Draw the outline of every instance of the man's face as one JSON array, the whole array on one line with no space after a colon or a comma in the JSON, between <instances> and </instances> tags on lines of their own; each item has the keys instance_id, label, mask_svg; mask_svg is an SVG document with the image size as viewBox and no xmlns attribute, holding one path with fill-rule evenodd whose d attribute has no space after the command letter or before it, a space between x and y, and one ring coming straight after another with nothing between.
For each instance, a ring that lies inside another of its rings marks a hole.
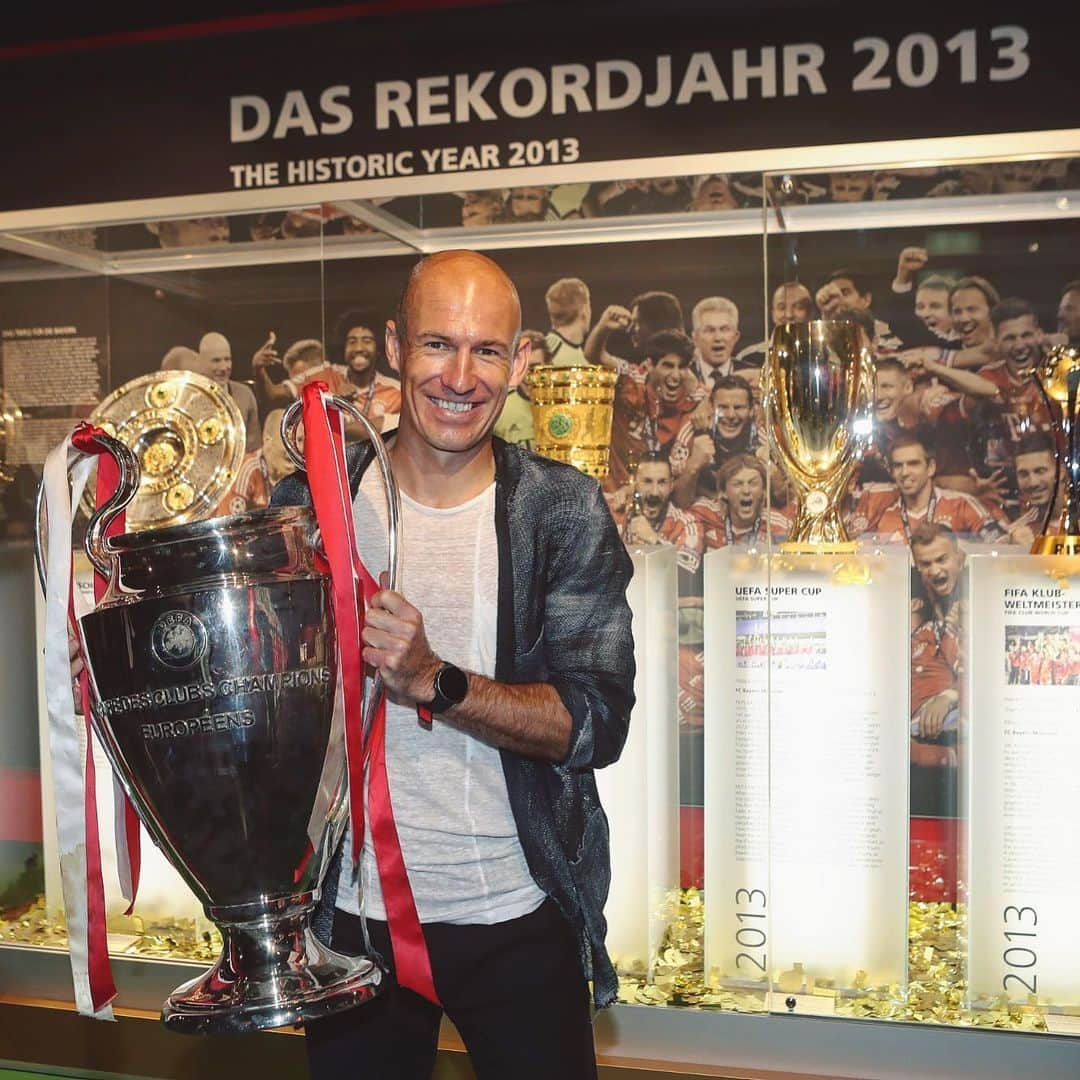
<instances>
[{"instance_id":1,"label":"man's face","mask_svg":"<svg viewBox=\"0 0 1080 1080\"><path fill-rule=\"evenodd\" d=\"M713 395L713 402L717 428L722 439L729 441L736 439L745 431L751 417L751 403L747 394L739 388L717 389Z\"/></svg>"},{"instance_id":2,"label":"man's face","mask_svg":"<svg viewBox=\"0 0 1080 1080\"><path fill-rule=\"evenodd\" d=\"M467 227L480 227L489 225L498 221L503 208L501 201L494 193L485 191L466 192L463 199L462 210L462 226Z\"/></svg>"},{"instance_id":3,"label":"man's face","mask_svg":"<svg viewBox=\"0 0 1080 1080\"><path fill-rule=\"evenodd\" d=\"M841 277L835 279L832 283L840 292L840 306L853 309L864 310L869 308L873 296L869 291L864 294L859 293L854 283L850 278Z\"/></svg>"},{"instance_id":4,"label":"man's face","mask_svg":"<svg viewBox=\"0 0 1080 1080\"><path fill-rule=\"evenodd\" d=\"M906 445L893 449L890 458L890 469L893 479L905 500L909 502L921 495L930 485L936 469L934 461L928 457L925 449L918 445Z\"/></svg>"},{"instance_id":5,"label":"man's face","mask_svg":"<svg viewBox=\"0 0 1080 1080\"><path fill-rule=\"evenodd\" d=\"M830 194L833 202L859 202L866 199L873 181L872 173L840 173L831 175L829 179Z\"/></svg>"},{"instance_id":6,"label":"man's face","mask_svg":"<svg viewBox=\"0 0 1080 1080\"><path fill-rule=\"evenodd\" d=\"M228 220L224 217L211 217L163 221L159 223L158 233L159 241L162 247L191 247L228 242L229 238Z\"/></svg>"},{"instance_id":7,"label":"man's face","mask_svg":"<svg viewBox=\"0 0 1080 1080\"><path fill-rule=\"evenodd\" d=\"M945 337L952 329L948 290L936 288L921 288L916 291L915 302L915 315L929 329L938 336Z\"/></svg>"},{"instance_id":8,"label":"man's face","mask_svg":"<svg viewBox=\"0 0 1080 1080\"><path fill-rule=\"evenodd\" d=\"M809 290L803 285L788 284L779 286L774 292L771 305L771 314L774 325L786 323L802 323L809 322L812 316L813 306Z\"/></svg>"},{"instance_id":9,"label":"man's face","mask_svg":"<svg viewBox=\"0 0 1080 1080\"><path fill-rule=\"evenodd\" d=\"M887 368L875 373L875 395L874 404L875 418L881 422L895 420L900 401L913 390L911 380L898 370Z\"/></svg>"},{"instance_id":10,"label":"man's face","mask_svg":"<svg viewBox=\"0 0 1080 1080\"><path fill-rule=\"evenodd\" d=\"M376 341L373 331L365 326L356 326L349 329L344 344L344 357L346 366L355 371L362 372L369 370L374 364L376 359Z\"/></svg>"},{"instance_id":11,"label":"man's face","mask_svg":"<svg viewBox=\"0 0 1080 1080\"><path fill-rule=\"evenodd\" d=\"M645 461L638 466L635 477L634 490L640 497L643 516L652 524L662 518L666 510L672 487L672 477L670 467L667 463L656 461Z\"/></svg>"},{"instance_id":12,"label":"man's face","mask_svg":"<svg viewBox=\"0 0 1080 1080\"><path fill-rule=\"evenodd\" d=\"M1033 315L1024 315L1019 317L1002 321L997 328L997 341L999 354L1004 358L1015 375L1030 371L1041 355L1041 348L1044 336Z\"/></svg>"},{"instance_id":13,"label":"man's face","mask_svg":"<svg viewBox=\"0 0 1080 1080\"><path fill-rule=\"evenodd\" d=\"M713 177L703 183L694 197L690 206L690 211L709 211L731 209L738 209L738 204L727 181L719 177Z\"/></svg>"},{"instance_id":14,"label":"man's face","mask_svg":"<svg viewBox=\"0 0 1080 1080\"><path fill-rule=\"evenodd\" d=\"M1030 192L1034 190L1041 177L1041 170L1038 162L1006 162L995 164L992 168L994 183L996 190L1003 193Z\"/></svg>"},{"instance_id":15,"label":"man's face","mask_svg":"<svg viewBox=\"0 0 1080 1080\"><path fill-rule=\"evenodd\" d=\"M1017 484L1021 498L1029 505L1044 507L1049 505L1053 497L1056 471L1053 456L1047 451L1017 454L1015 461Z\"/></svg>"},{"instance_id":16,"label":"man's face","mask_svg":"<svg viewBox=\"0 0 1080 1080\"><path fill-rule=\"evenodd\" d=\"M542 187L521 187L511 189L509 200L510 214L514 220L543 220L546 208L546 189Z\"/></svg>"},{"instance_id":17,"label":"man's face","mask_svg":"<svg viewBox=\"0 0 1080 1080\"><path fill-rule=\"evenodd\" d=\"M983 344L989 340L992 334L989 303L982 290L974 287L966 287L954 290L951 300L951 315L954 327L960 333L962 344L969 347Z\"/></svg>"},{"instance_id":18,"label":"man's face","mask_svg":"<svg viewBox=\"0 0 1080 1080\"><path fill-rule=\"evenodd\" d=\"M409 299L408 340L399 344L394 323L387 326L386 350L388 361L401 378L402 429L411 428L430 448L447 454L470 451L489 436L509 391L517 385L527 369L531 350L529 339L518 340L520 315L511 295L496 275L468 267L457 273L458 262L426 271L413 285Z\"/></svg>"},{"instance_id":19,"label":"man's face","mask_svg":"<svg viewBox=\"0 0 1080 1080\"><path fill-rule=\"evenodd\" d=\"M945 537L938 537L929 543L917 545L912 550L913 561L928 595L937 599L945 599L951 596L956 589L964 563L964 554Z\"/></svg>"},{"instance_id":20,"label":"man's face","mask_svg":"<svg viewBox=\"0 0 1080 1080\"><path fill-rule=\"evenodd\" d=\"M231 352L223 346L219 346L202 354L202 358L208 368L209 376L223 388L227 388L232 366Z\"/></svg>"},{"instance_id":21,"label":"man's face","mask_svg":"<svg viewBox=\"0 0 1080 1080\"><path fill-rule=\"evenodd\" d=\"M718 310L708 310L701 315L698 323L693 332L693 340L705 364L711 366L721 366L728 362L740 337L737 321L728 313Z\"/></svg>"},{"instance_id":22,"label":"man's face","mask_svg":"<svg viewBox=\"0 0 1080 1080\"><path fill-rule=\"evenodd\" d=\"M670 404L678 400L685 383L684 373L686 366L677 354L665 354L654 361L649 374L649 382L660 402Z\"/></svg>"},{"instance_id":23,"label":"man's face","mask_svg":"<svg viewBox=\"0 0 1080 1080\"><path fill-rule=\"evenodd\" d=\"M1080 339L1080 290L1073 289L1064 293L1061 299L1058 310L1058 326L1059 332L1064 333L1072 343Z\"/></svg>"},{"instance_id":24,"label":"man's face","mask_svg":"<svg viewBox=\"0 0 1080 1080\"><path fill-rule=\"evenodd\" d=\"M758 519L764 502L765 484L758 470L749 467L738 470L725 486L724 491L732 524L740 528L750 527Z\"/></svg>"}]
</instances>

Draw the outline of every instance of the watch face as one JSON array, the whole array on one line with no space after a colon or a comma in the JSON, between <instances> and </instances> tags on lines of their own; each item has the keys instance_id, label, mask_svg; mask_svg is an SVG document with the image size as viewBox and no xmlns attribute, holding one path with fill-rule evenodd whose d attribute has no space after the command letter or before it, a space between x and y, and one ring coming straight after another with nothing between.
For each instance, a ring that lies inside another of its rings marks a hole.
<instances>
[{"instance_id":1,"label":"watch face","mask_svg":"<svg viewBox=\"0 0 1080 1080\"><path fill-rule=\"evenodd\" d=\"M453 665L447 664L440 669L435 681L435 689L438 694L455 704L459 703L464 700L468 689L468 681L465 672Z\"/></svg>"}]
</instances>

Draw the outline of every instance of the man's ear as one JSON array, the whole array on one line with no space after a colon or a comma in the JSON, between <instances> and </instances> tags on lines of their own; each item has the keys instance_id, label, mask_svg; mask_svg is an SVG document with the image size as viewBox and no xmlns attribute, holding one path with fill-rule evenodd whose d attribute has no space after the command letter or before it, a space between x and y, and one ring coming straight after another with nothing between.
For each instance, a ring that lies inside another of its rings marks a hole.
<instances>
[{"instance_id":1,"label":"man's ear","mask_svg":"<svg viewBox=\"0 0 1080 1080\"><path fill-rule=\"evenodd\" d=\"M385 329L384 345L386 358L389 365L400 377L401 371L400 343L398 338L395 320L388 320Z\"/></svg>"},{"instance_id":2,"label":"man's ear","mask_svg":"<svg viewBox=\"0 0 1080 1080\"><path fill-rule=\"evenodd\" d=\"M511 392L518 387L528 370L531 358L532 348L532 339L522 336L519 341L512 359L508 387Z\"/></svg>"}]
</instances>

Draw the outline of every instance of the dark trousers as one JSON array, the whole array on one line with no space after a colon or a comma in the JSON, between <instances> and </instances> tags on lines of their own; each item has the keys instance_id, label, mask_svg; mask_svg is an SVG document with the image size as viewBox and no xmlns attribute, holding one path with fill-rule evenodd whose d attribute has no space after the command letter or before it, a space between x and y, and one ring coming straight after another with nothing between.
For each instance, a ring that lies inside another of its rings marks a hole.
<instances>
[{"instance_id":1,"label":"dark trousers","mask_svg":"<svg viewBox=\"0 0 1080 1080\"><path fill-rule=\"evenodd\" d=\"M577 939L551 899L524 917L493 925L458 925L431 923L424 925L436 988L446 1012L459 1031L479 1080L592 1080L596 1075L588 989L579 964ZM380 996L370 1003L308 1025L305 1038L312 1080L361 1080L429 1080L435 1064L441 1009L396 983L391 973ZM333 947L349 955L364 952L361 919L339 910L335 916ZM392 952L385 922L368 920L373 948L392 966Z\"/></svg>"}]
</instances>

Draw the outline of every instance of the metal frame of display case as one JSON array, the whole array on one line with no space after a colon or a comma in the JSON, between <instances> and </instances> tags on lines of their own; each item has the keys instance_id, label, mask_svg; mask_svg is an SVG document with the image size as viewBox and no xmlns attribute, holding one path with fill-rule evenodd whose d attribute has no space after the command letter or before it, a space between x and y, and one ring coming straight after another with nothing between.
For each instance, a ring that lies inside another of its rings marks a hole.
<instances>
[{"instance_id":1,"label":"metal frame of display case","mask_svg":"<svg viewBox=\"0 0 1080 1080\"><path fill-rule=\"evenodd\" d=\"M775 213L757 209L469 229L419 229L383 211L370 200L384 195L436 194L459 189L741 171L766 173L905 167L941 161L1035 158L1080 154L1080 128L1059 131L785 149L614 162L598 166L558 166L434 177L319 185L0 214L0 247L23 258L0 271L0 282L66 276L147 278L167 289L170 271L425 253L459 247L491 250L557 245L772 234L786 229ZM1074 1077L1080 1073L1080 1041L1069 1036L1028 1034L880 1021L774 1014L759 1016L692 1008L664 1008L619 1004L596 1017L596 1039L601 1060L613 1075L686 1076L812 1076L906 1078ZM382 236L266 242L179 251L93 252L35 236L37 230L170 217L286 209L319 202L348 202L353 213L381 231ZM986 196L783 208L787 229L801 232L908 224L954 224L1080 217L1080 192L1052 192L1010 197ZM67 953L39 948L0 946L0 1065L6 1064L3 1034L24 1022L27 1007L55 1002L57 1024L69 1024L71 985ZM192 964L125 957L113 959L121 1009L156 1012L166 994L192 974ZM119 1071L137 1060L130 1051L141 1021L101 1026L94 1060L80 1063L87 1068ZM65 1047L41 1045L22 1063L63 1066ZM161 1075L188 1075L189 1062ZM454 1047L452 1034L442 1044Z\"/></svg>"}]
</instances>

